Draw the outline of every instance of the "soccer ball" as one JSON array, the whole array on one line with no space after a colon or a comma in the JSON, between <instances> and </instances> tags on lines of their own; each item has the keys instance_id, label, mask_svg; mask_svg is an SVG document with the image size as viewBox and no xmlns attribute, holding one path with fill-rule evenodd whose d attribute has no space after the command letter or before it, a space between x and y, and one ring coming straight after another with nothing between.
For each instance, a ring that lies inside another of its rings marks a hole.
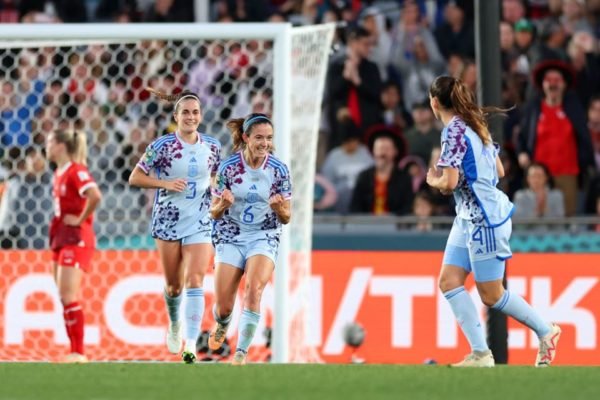
<instances>
[{"instance_id":1,"label":"soccer ball","mask_svg":"<svg viewBox=\"0 0 600 400\"><path fill-rule=\"evenodd\" d=\"M358 347L364 342L365 336L365 331L363 327L359 324L354 322L347 324L344 328L343 333L343 337L346 344L353 347Z\"/></svg>"}]
</instances>

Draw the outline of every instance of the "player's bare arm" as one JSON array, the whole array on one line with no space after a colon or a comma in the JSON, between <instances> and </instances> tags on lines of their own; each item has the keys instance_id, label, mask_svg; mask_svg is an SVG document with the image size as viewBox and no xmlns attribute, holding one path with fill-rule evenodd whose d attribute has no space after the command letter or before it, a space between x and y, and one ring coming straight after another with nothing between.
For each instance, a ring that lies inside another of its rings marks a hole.
<instances>
[{"instance_id":1,"label":"player's bare arm","mask_svg":"<svg viewBox=\"0 0 600 400\"><path fill-rule=\"evenodd\" d=\"M210 212L212 218L216 220L221 218L227 209L229 209L234 202L234 197L230 190L225 189L220 197L213 196Z\"/></svg>"},{"instance_id":2,"label":"player's bare arm","mask_svg":"<svg viewBox=\"0 0 600 400\"><path fill-rule=\"evenodd\" d=\"M185 179L178 178L173 180L167 180L155 178L147 174L140 168L136 166L129 178L129 184L135 187L157 189L161 188L175 192L182 192L187 188L187 183Z\"/></svg>"},{"instance_id":3,"label":"player's bare arm","mask_svg":"<svg viewBox=\"0 0 600 400\"><path fill-rule=\"evenodd\" d=\"M269 204L271 208L276 214L279 221L283 224L288 224L290 220L291 216L291 204L290 200L285 200L281 194L276 194L269 199Z\"/></svg>"},{"instance_id":4,"label":"player's bare arm","mask_svg":"<svg viewBox=\"0 0 600 400\"><path fill-rule=\"evenodd\" d=\"M89 216L93 214L100 202L102 198L101 193L97 186L92 186L94 187L90 187L84 191L83 196L87 200L84 208L80 215L68 214L64 215L63 221L65 225L76 226L80 226Z\"/></svg>"},{"instance_id":5,"label":"player's bare arm","mask_svg":"<svg viewBox=\"0 0 600 400\"><path fill-rule=\"evenodd\" d=\"M428 171L426 180L429 185L442 191L442 193L452 191L455 189L458 183L459 173L458 169L454 168L447 167L440 170L436 167L428 169Z\"/></svg>"}]
</instances>

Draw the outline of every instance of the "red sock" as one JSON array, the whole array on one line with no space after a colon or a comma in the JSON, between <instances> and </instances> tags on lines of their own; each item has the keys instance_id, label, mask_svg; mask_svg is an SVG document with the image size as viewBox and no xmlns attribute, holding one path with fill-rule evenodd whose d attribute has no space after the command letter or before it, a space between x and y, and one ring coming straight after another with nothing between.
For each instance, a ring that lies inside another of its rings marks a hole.
<instances>
[{"instance_id":1,"label":"red sock","mask_svg":"<svg viewBox=\"0 0 600 400\"><path fill-rule=\"evenodd\" d=\"M71 344L71 352L75 353L84 354L84 316L82 308L77 301L64 306L64 311L65 323Z\"/></svg>"}]
</instances>

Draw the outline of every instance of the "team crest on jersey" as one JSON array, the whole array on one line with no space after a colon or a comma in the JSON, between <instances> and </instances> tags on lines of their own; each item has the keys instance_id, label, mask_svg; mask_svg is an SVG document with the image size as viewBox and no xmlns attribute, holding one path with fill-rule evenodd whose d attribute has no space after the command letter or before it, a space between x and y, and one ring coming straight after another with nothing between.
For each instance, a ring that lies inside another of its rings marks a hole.
<instances>
[{"instance_id":1,"label":"team crest on jersey","mask_svg":"<svg viewBox=\"0 0 600 400\"><path fill-rule=\"evenodd\" d=\"M247 194L245 200L246 203L251 204L259 202L261 200L259 195L257 193L251 192Z\"/></svg>"},{"instance_id":2,"label":"team crest on jersey","mask_svg":"<svg viewBox=\"0 0 600 400\"><path fill-rule=\"evenodd\" d=\"M77 174L80 181L86 181L90 179L89 175L87 171L78 171Z\"/></svg>"},{"instance_id":3,"label":"team crest on jersey","mask_svg":"<svg viewBox=\"0 0 600 400\"><path fill-rule=\"evenodd\" d=\"M192 178L197 176L199 172L198 165L194 163L190 163L188 166L188 177Z\"/></svg>"}]
</instances>

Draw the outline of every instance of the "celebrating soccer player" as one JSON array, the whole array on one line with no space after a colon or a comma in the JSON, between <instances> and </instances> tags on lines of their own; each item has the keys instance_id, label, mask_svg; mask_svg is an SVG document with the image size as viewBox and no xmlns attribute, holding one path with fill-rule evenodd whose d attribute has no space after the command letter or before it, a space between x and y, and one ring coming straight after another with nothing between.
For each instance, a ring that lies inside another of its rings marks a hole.
<instances>
[{"instance_id":1,"label":"celebrating soccer player","mask_svg":"<svg viewBox=\"0 0 600 400\"><path fill-rule=\"evenodd\" d=\"M101 199L101 194L94 180L87 169L87 144L85 132L59 130L48 134L46 149L48 159L56 164L57 168L54 174L53 188L54 208L54 216L50 224L49 235L53 264L53 274L64 309L64 321L71 348L70 353L65 357L64 362L82 363L87 361L84 350L84 314L79 299L79 292L83 271L88 271L95 249L95 235L93 229L93 214Z\"/></svg>"},{"instance_id":2,"label":"celebrating soccer player","mask_svg":"<svg viewBox=\"0 0 600 400\"><path fill-rule=\"evenodd\" d=\"M515 208L505 194L496 187L499 177L503 177L504 170L498 155L499 147L492 142L485 118L485 113L504 111L496 108L480 108L474 102L473 95L460 80L441 75L430 86L430 103L436 118L442 121L445 127L442 133L442 152L436 167L427 173L427 183L447 194L453 193L456 203L456 217L447 242L439 282L440 287L473 351L461 362L454 365L462 367L494 367L494 358L486 343L484 332L475 307L464 285L467 275L473 270L478 291L484 304L513 317L533 330L539 338L539 349L535 363L538 367L549 366L555 357L557 344L561 331L558 325L545 322L537 311L516 293L504 289L502 283L505 270L505 260L512 256L509 241L512 229L511 216Z\"/></svg>"},{"instance_id":3,"label":"celebrating soccer player","mask_svg":"<svg viewBox=\"0 0 600 400\"><path fill-rule=\"evenodd\" d=\"M210 188L212 176L216 173L220 159L220 143L215 139L197 131L202 115L199 97L192 92L184 92L179 95L166 95L160 92L152 91L158 98L175 102L174 117L177 124L177 131L160 137L150 144L129 178L130 184L138 187L158 189L152 212L151 233L155 240L164 270L166 283L164 296L170 321L166 339L168 350L174 354L180 353L182 345L182 324L180 320L179 311L184 284L186 300L185 314L186 324L185 345L181 356L185 363L193 363L196 359L196 346L205 305L203 287L203 280L213 253L211 241L211 224L209 213L211 195Z\"/></svg>"},{"instance_id":4,"label":"celebrating soccer player","mask_svg":"<svg viewBox=\"0 0 600 400\"><path fill-rule=\"evenodd\" d=\"M234 305L236 295L241 278L246 273L244 302L238 329L238 341L232 364L245 365L247 352L255 333L260 317L260 304L262 293L274 270L282 227L289 222L291 215L291 183L287 166L271 154L273 149L273 124L265 114L251 114L244 119L231 119L227 125L232 134L235 153L223 162L219 168L214 189L211 214L215 221L213 228L213 241L216 248L215 294L216 302L213 311L216 324L209 338L209 347L214 350L218 349L224 341Z\"/></svg>"}]
</instances>

